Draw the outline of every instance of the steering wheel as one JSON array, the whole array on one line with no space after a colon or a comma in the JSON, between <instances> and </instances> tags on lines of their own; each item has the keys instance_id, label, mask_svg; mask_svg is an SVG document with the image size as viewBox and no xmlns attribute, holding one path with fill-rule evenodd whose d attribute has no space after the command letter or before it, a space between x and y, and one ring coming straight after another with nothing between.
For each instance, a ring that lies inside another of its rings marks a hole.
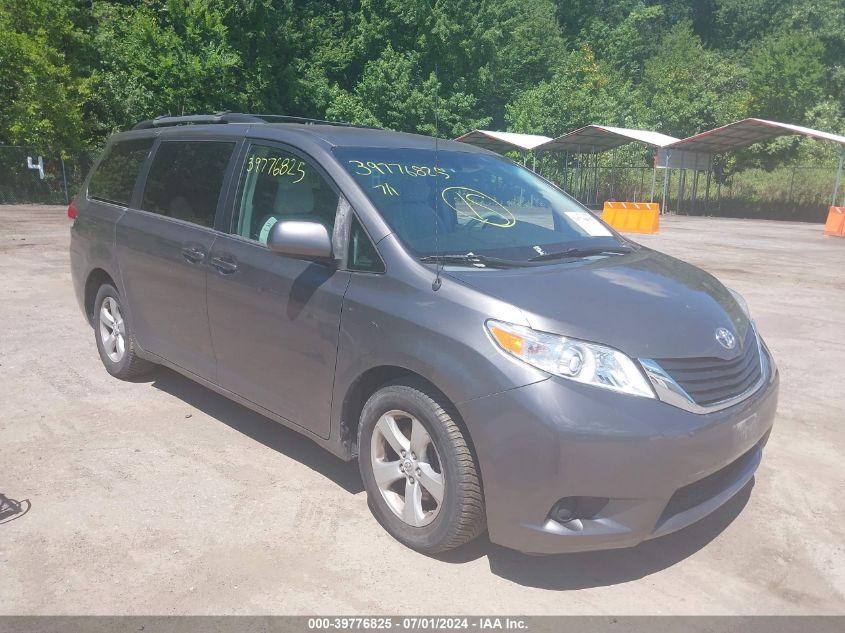
<instances>
[{"instance_id":1,"label":"steering wheel","mask_svg":"<svg viewBox=\"0 0 845 633\"><path fill-rule=\"evenodd\" d=\"M487 220L490 219L495 219L498 215L494 213L490 213L480 218L476 217L471 218L465 225L466 228L470 229L480 225L482 230L491 226L498 226L494 223Z\"/></svg>"}]
</instances>

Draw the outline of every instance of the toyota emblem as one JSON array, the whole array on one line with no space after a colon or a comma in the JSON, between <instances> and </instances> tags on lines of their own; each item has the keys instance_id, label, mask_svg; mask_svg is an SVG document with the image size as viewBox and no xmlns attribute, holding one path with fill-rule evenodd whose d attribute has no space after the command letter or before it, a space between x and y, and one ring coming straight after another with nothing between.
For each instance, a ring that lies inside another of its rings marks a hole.
<instances>
[{"instance_id":1,"label":"toyota emblem","mask_svg":"<svg viewBox=\"0 0 845 633\"><path fill-rule=\"evenodd\" d=\"M715 338L724 348L730 350L735 348L736 344L736 339L732 332L725 328L721 327L715 331Z\"/></svg>"}]
</instances>

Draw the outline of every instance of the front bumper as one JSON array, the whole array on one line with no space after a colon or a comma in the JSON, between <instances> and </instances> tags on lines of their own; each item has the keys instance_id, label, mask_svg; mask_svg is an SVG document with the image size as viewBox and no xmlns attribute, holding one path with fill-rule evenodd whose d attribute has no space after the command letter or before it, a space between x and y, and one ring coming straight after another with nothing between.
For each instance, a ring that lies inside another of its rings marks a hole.
<instances>
[{"instance_id":1,"label":"front bumper","mask_svg":"<svg viewBox=\"0 0 845 633\"><path fill-rule=\"evenodd\" d=\"M766 385L745 401L726 409L705 415L691 413L656 400L627 396L553 377L541 382L463 403L459 407L476 448L484 487L490 541L529 553L557 553L628 547L682 528L706 516L739 492L751 479L759 463L776 412L779 380L775 367L773 375ZM592 518L564 523L549 519L549 512L558 500L568 497L608 498L608 503Z\"/></svg>"}]
</instances>

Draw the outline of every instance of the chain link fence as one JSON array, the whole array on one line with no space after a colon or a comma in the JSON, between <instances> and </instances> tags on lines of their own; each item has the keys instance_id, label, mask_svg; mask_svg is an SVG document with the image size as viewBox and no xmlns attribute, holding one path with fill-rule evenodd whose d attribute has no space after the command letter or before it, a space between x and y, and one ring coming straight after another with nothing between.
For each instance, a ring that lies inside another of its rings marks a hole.
<instances>
[{"instance_id":1,"label":"chain link fence","mask_svg":"<svg viewBox=\"0 0 845 633\"><path fill-rule=\"evenodd\" d=\"M18 204L29 203L52 204L67 204L79 189L93 162L96 157L94 153L83 152L64 154L57 152L53 154L40 153L32 148L16 146L0 146L0 204Z\"/></svg>"},{"instance_id":2,"label":"chain link fence","mask_svg":"<svg viewBox=\"0 0 845 633\"><path fill-rule=\"evenodd\" d=\"M757 169L742 169L730 174L676 169L669 170L638 166L611 166L593 163L579 167L575 164L563 166L545 161L537 170L590 208L601 209L605 201L661 202L666 188L665 212L689 215L704 215L817 222L824 222L829 207L836 173L834 168L796 165L779 167L771 170ZM841 187L837 203L845 204L845 188Z\"/></svg>"}]
</instances>

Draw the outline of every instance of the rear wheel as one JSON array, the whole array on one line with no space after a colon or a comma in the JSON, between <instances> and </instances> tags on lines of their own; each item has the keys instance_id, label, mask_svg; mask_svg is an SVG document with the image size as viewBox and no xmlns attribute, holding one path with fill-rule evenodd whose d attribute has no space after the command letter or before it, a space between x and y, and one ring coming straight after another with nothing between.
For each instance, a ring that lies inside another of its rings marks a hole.
<instances>
[{"instance_id":1,"label":"rear wheel","mask_svg":"<svg viewBox=\"0 0 845 633\"><path fill-rule=\"evenodd\" d=\"M140 375L151 369L155 365L137 356L134 336L127 321L119 293L111 284L103 284L98 291L94 304L94 322L95 338L100 357L107 371L112 375L121 379L129 379Z\"/></svg>"},{"instance_id":2,"label":"rear wheel","mask_svg":"<svg viewBox=\"0 0 845 633\"><path fill-rule=\"evenodd\" d=\"M411 383L386 385L372 395L363 408L359 430L359 463L362 477L374 515L390 534L409 547L428 553L435 553L455 548L477 537L486 527L482 490L475 459L461 430L436 396L429 393L425 386Z\"/></svg>"}]
</instances>

